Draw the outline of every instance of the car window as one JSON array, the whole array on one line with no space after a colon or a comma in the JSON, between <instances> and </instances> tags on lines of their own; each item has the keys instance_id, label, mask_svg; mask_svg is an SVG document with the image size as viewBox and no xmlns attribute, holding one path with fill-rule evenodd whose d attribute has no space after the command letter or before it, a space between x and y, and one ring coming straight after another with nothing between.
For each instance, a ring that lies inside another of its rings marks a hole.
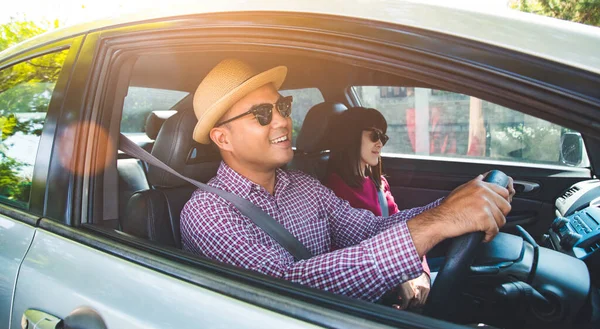
<instances>
[{"instance_id":1,"label":"car window","mask_svg":"<svg viewBox=\"0 0 600 329\"><path fill-rule=\"evenodd\" d=\"M68 49L30 59L0 70L0 127L1 131L0 144L0 201L23 208L27 208L29 202L33 171L36 156L42 130L49 104L58 78L67 55Z\"/></svg>"},{"instance_id":2,"label":"car window","mask_svg":"<svg viewBox=\"0 0 600 329\"><path fill-rule=\"evenodd\" d=\"M388 134L390 139L383 152L390 154L408 154L487 159L518 162L563 165L590 166L584 147L580 147L580 161L570 162L564 159L561 150L561 143L565 141L565 137L580 136L576 132L538 118L483 100L463 94L434 89L393 86L355 86L351 88L362 106L375 108L383 113L388 123Z\"/></svg>"},{"instance_id":3,"label":"car window","mask_svg":"<svg viewBox=\"0 0 600 329\"><path fill-rule=\"evenodd\" d=\"M153 111L165 111L169 110L180 101L189 94L188 92L175 90L162 89L130 86L124 101L123 110L123 115L121 123L121 132L127 135L132 135L145 133L145 125L148 115Z\"/></svg>"},{"instance_id":4,"label":"car window","mask_svg":"<svg viewBox=\"0 0 600 329\"><path fill-rule=\"evenodd\" d=\"M292 118L293 126L293 138L292 145L295 147L298 134L308 111L315 105L324 101L322 94L318 88L304 88L302 89L296 89L280 90L280 94L284 96L293 96Z\"/></svg>"}]
</instances>

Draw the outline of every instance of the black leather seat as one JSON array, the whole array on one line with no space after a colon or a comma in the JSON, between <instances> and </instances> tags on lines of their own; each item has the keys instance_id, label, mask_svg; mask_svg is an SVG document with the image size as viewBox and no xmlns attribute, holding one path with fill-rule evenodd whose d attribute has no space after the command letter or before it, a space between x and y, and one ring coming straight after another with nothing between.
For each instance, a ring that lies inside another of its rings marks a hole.
<instances>
[{"instance_id":1,"label":"black leather seat","mask_svg":"<svg viewBox=\"0 0 600 329\"><path fill-rule=\"evenodd\" d=\"M196 188L192 185L156 167L149 166L148 179L153 188L134 193L127 204L126 213L121 222L123 231L130 234L166 245L182 248L179 223L181 210ZM213 146L196 143L192 138L192 133L197 121L192 108L179 112L166 120L156 138L152 151L154 156L185 176L204 182L215 176L221 159L219 153ZM297 142L297 153L289 167L302 170L323 180L326 171L327 160L329 156L327 138L329 122L347 108L343 104L323 102L310 109L302 127Z\"/></svg>"},{"instance_id":2,"label":"black leather seat","mask_svg":"<svg viewBox=\"0 0 600 329\"><path fill-rule=\"evenodd\" d=\"M153 188L134 193L127 204L126 213L121 222L123 231L136 236L167 245L181 248L180 228L179 223L181 210L196 188L192 185L163 170L149 165L148 180ZM206 182L216 174L220 161L220 155L212 146L199 144L192 140L192 132L197 121L192 108L177 112L166 120L156 138L152 151L153 155L181 174L202 182Z\"/></svg>"},{"instance_id":3,"label":"black leather seat","mask_svg":"<svg viewBox=\"0 0 600 329\"><path fill-rule=\"evenodd\" d=\"M146 164L137 159L122 158L117 160L117 166L119 190L119 219L125 218L126 212L126 208L128 201L135 192L151 189L147 177L147 173L148 169ZM168 118L176 113L176 111L153 111L148 115L145 126L145 130L146 134L151 140L155 140L164 122ZM148 142L139 145L147 151L151 152L154 142Z\"/></svg>"},{"instance_id":4,"label":"black leather seat","mask_svg":"<svg viewBox=\"0 0 600 329\"><path fill-rule=\"evenodd\" d=\"M329 158L330 140L329 136L332 124L341 113L348 109L343 103L323 102L312 107L308 112L296 141L296 151L293 159L287 168L300 170L317 178L322 181L325 177L327 168L327 162Z\"/></svg>"},{"instance_id":5,"label":"black leather seat","mask_svg":"<svg viewBox=\"0 0 600 329\"><path fill-rule=\"evenodd\" d=\"M171 110L157 110L151 112L148 116L146 120L145 127L145 132L148 137L152 140L156 140L158 134L164 123L170 117L177 113L177 111ZM150 153L154 143L149 143L143 146L143 148Z\"/></svg>"},{"instance_id":6,"label":"black leather seat","mask_svg":"<svg viewBox=\"0 0 600 329\"><path fill-rule=\"evenodd\" d=\"M133 194L139 191L148 190L150 187L146 175L144 164L139 159L117 159L117 166L119 190L119 219L124 218L126 213L126 205Z\"/></svg>"}]
</instances>

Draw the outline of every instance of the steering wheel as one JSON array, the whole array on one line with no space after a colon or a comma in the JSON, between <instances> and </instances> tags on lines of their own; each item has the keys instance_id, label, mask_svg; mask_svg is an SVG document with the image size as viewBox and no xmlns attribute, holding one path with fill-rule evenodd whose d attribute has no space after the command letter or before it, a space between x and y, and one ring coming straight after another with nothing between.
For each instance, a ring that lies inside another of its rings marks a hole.
<instances>
[{"instance_id":1,"label":"steering wheel","mask_svg":"<svg viewBox=\"0 0 600 329\"><path fill-rule=\"evenodd\" d=\"M474 260L478 246L484 238L484 232L473 232L454 238L451 243L446 255L445 260L440 269L434 282L426 305L424 311L426 315L440 319L451 320L455 317L459 306L458 299L468 277L470 271L470 267ZM508 176L502 172L497 170L491 170L484 179L485 182L490 182L501 186L506 187L508 183Z\"/></svg>"}]
</instances>

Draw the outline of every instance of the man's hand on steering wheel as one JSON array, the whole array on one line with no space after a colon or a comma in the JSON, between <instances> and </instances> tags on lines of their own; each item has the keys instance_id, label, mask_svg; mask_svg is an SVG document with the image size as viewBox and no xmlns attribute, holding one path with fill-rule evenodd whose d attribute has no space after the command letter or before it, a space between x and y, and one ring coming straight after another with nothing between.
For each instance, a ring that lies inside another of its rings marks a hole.
<instances>
[{"instance_id":1,"label":"man's hand on steering wheel","mask_svg":"<svg viewBox=\"0 0 600 329\"><path fill-rule=\"evenodd\" d=\"M506 222L505 216L510 212L511 208L510 201L512 198L511 191L515 191L512 185L512 179L509 178L509 188L502 187L495 184L482 181L485 175L479 175L474 179L456 188L444 201L437 209L442 212L447 221L446 230L447 235L446 238L459 236L466 233L481 231L485 232L484 242L492 240L499 230Z\"/></svg>"},{"instance_id":2,"label":"man's hand on steering wheel","mask_svg":"<svg viewBox=\"0 0 600 329\"><path fill-rule=\"evenodd\" d=\"M510 177L506 188L492 183L484 182L484 175L479 175L474 179L456 188L440 205L417 216L407 222L416 250L421 257L425 254L434 246L445 239L457 237L467 233L480 231L485 233L484 241L491 241L506 222L505 216L510 212L511 208L510 202L514 193L513 181Z\"/></svg>"}]
</instances>

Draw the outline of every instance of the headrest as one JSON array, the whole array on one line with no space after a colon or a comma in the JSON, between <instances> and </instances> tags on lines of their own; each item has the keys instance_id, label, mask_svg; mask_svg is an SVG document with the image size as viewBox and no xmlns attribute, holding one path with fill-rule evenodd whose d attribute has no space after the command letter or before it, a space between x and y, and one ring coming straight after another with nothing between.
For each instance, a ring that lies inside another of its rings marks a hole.
<instances>
[{"instance_id":1,"label":"headrest","mask_svg":"<svg viewBox=\"0 0 600 329\"><path fill-rule=\"evenodd\" d=\"M185 176L202 182L206 182L215 175L221 159L218 151L211 145L199 144L192 139L192 134L197 121L196 117L191 107L179 111L167 119L164 123L157 136L151 154L178 172ZM174 187L187 185L190 184L163 170L153 166L149 166L148 174L148 178L151 184L155 187Z\"/></svg>"},{"instance_id":2,"label":"headrest","mask_svg":"<svg viewBox=\"0 0 600 329\"><path fill-rule=\"evenodd\" d=\"M323 102L312 107L307 113L296 142L296 147L298 151L306 153L313 153L329 149L328 141L327 137L331 123L335 121L335 118L348 109L343 103Z\"/></svg>"},{"instance_id":3,"label":"headrest","mask_svg":"<svg viewBox=\"0 0 600 329\"><path fill-rule=\"evenodd\" d=\"M168 110L164 111L153 111L148 115L145 126L145 130L146 134L150 139L155 140L162 126L166 120L177 112L172 110Z\"/></svg>"}]
</instances>

